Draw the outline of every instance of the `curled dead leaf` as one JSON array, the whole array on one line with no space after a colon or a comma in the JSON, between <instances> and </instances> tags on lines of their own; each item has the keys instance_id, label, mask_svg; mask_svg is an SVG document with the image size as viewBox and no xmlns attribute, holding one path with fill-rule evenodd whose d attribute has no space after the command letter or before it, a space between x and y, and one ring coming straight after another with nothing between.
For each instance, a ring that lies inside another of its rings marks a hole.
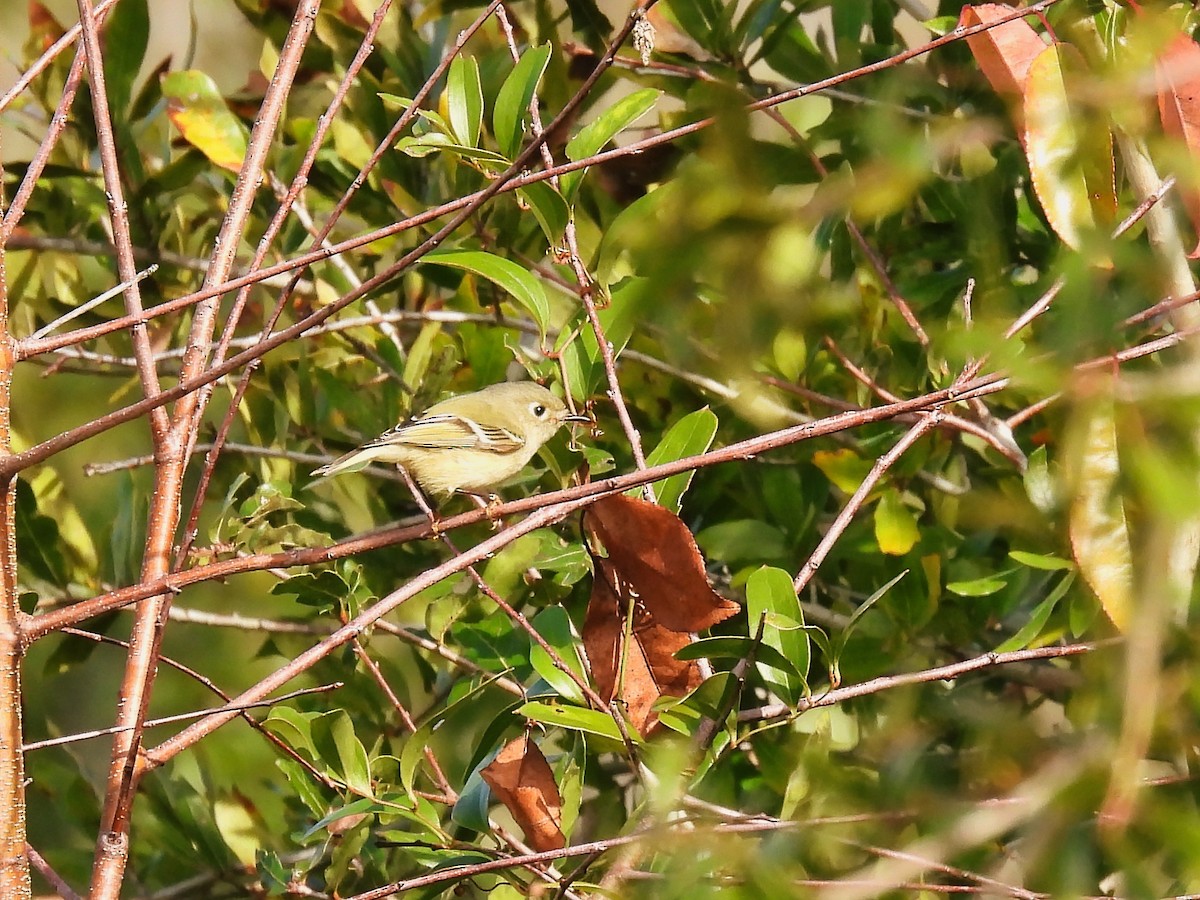
<instances>
[{"instance_id":1,"label":"curled dead leaf","mask_svg":"<svg viewBox=\"0 0 1200 900\"><path fill-rule=\"evenodd\" d=\"M489 764L480 771L481 776L521 828L530 846L540 852L563 848L567 844L562 829L562 800L550 766L539 749L525 734L506 744Z\"/></svg>"},{"instance_id":2,"label":"curled dead leaf","mask_svg":"<svg viewBox=\"0 0 1200 900\"><path fill-rule=\"evenodd\" d=\"M597 690L606 700L623 700L631 723L644 735L658 724L652 706L660 696L683 696L701 684L704 675L697 662L676 660L675 654L693 640L693 633L708 628L739 611L739 605L717 594L708 583L703 561L691 532L673 512L638 498L616 495L598 502L589 512L585 525L609 555L595 558L595 577L582 636Z\"/></svg>"}]
</instances>

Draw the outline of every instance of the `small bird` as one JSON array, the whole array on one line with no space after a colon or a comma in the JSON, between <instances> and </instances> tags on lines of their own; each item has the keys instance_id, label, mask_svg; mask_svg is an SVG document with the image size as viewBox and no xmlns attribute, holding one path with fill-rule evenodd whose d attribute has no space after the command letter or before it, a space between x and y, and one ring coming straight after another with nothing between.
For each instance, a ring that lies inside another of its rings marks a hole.
<instances>
[{"instance_id":1,"label":"small bird","mask_svg":"<svg viewBox=\"0 0 1200 900\"><path fill-rule=\"evenodd\" d=\"M457 492L480 495L518 473L527 465L538 449L566 423L591 423L590 417L570 413L564 401L534 382L501 383L441 401L419 415L392 428L371 441L310 473L322 477L358 470L372 462L392 463L405 469L423 490L434 495L449 496Z\"/></svg>"}]
</instances>

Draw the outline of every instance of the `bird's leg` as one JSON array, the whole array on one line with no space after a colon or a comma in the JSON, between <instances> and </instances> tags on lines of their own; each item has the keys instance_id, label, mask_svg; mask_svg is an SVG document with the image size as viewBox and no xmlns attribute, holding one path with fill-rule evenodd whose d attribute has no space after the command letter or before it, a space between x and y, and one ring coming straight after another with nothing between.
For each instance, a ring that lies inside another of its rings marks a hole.
<instances>
[{"instance_id":1,"label":"bird's leg","mask_svg":"<svg viewBox=\"0 0 1200 900\"><path fill-rule=\"evenodd\" d=\"M418 506L429 520L433 537L438 538L441 532L441 522L430 506L423 492L409 473L403 466L397 465L397 469L404 480Z\"/></svg>"},{"instance_id":2,"label":"bird's leg","mask_svg":"<svg viewBox=\"0 0 1200 900\"><path fill-rule=\"evenodd\" d=\"M493 531L500 529L502 524L497 515L498 508L502 503L502 498L494 493L489 494L486 498L482 495L474 492L462 491L479 509L485 510Z\"/></svg>"}]
</instances>

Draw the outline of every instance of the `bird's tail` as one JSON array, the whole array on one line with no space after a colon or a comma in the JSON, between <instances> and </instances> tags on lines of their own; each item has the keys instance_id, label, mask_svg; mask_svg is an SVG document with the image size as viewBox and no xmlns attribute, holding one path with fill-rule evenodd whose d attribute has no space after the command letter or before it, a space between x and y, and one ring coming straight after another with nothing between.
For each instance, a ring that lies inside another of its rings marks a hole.
<instances>
[{"instance_id":1,"label":"bird's tail","mask_svg":"<svg viewBox=\"0 0 1200 900\"><path fill-rule=\"evenodd\" d=\"M315 477L327 477L360 470L373 461L377 457L376 448L364 447L350 452L325 465L313 470L310 474Z\"/></svg>"}]
</instances>

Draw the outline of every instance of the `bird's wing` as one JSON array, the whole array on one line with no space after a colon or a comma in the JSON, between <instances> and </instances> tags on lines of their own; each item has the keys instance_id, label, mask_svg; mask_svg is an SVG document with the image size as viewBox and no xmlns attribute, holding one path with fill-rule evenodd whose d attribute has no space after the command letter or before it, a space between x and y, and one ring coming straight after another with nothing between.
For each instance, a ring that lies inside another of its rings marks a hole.
<instances>
[{"instance_id":1,"label":"bird's wing","mask_svg":"<svg viewBox=\"0 0 1200 900\"><path fill-rule=\"evenodd\" d=\"M524 442L519 436L501 427L482 425L469 418L451 414L438 414L403 423L381 435L366 446L375 447L397 444L433 449L466 449L497 452L513 452L523 446Z\"/></svg>"}]
</instances>

